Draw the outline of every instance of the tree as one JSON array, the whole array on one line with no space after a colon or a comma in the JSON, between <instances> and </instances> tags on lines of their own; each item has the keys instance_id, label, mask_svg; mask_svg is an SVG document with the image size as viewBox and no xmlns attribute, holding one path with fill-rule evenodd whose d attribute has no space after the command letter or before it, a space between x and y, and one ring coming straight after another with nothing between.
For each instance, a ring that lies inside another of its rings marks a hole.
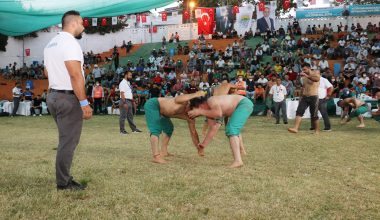
<instances>
[{"instance_id":1,"label":"tree","mask_svg":"<svg viewBox=\"0 0 380 220\"><path fill-rule=\"evenodd\" d=\"M6 51L6 47L8 39L8 36L0 34L0 51Z\"/></svg>"}]
</instances>

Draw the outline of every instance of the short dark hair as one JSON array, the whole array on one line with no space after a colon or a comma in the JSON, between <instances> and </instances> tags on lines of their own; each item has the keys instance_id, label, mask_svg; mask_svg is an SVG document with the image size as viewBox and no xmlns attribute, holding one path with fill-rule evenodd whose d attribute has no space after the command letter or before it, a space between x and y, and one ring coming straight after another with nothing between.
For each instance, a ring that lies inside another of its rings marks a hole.
<instances>
[{"instance_id":1,"label":"short dark hair","mask_svg":"<svg viewBox=\"0 0 380 220\"><path fill-rule=\"evenodd\" d=\"M199 107L200 105L207 101L207 98L205 97L196 97L198 98L194 98L190 100L190 107L191 109Z\"/></svg>"},{"instance_id":2,"label":"short dark hair","mask_svg":"<svg viewBox=\"0 0 380 220\"><path fill-rule=\"evenodd\" d=\"M65 19L67 16L80 16L80 13L79 12L74 10L69 10L71 11L68 11L65 13L64 14L62 17L61 24L62 22L62 28L64 28L66 24Z\"/></svg>"},{"instance_id":3,"label":"short dark hair","mask_svg":"<svg viewBox=\"0 0 380 220\"><path fill-rule=\"evenodd\" d=\"M305 62L305 63L302 64L302 68L305 67L311 68L311 65L310 64Z\"/></svg>"}]
</instances>

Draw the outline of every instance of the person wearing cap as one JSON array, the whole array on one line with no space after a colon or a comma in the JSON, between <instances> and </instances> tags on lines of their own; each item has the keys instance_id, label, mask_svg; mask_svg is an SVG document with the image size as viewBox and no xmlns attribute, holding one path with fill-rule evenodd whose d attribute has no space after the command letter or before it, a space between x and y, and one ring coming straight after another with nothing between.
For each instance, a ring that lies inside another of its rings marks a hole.
<instances>
[{"instance_id":1,"label":"person wearing cap","mask_svg":"<svg viewBox=\"0 0 380 220\"><path fill-rule=\"evenodd\" d=\"M15 85L16 86L12 89L13 101L13 110L11 115L9 116L15 116L18 110L19 106L20 100L23 94L22 91L20 82L16 82Z\"/></svg>"},{"instance_id":2,"label":"person wearing cap","mask_svg":"<svg viewBox=\"0 0 380 220\"><path fill-rule=\"evenodd\" d=\"M83 22L79 12L75 11L67 11L62 18L62 25L63 31L54 37L47 45L44 50L44 62L45 66L44 73L49 82L49 93L47 99L48 108L58 126L59 142L57 149L56 164L56 181L58 190L84 190L85 186L73 180L70 171L74 153L80 139L82 129L83 119L90 119L92 116L92 110L87 99L86 100L84 73L82 68L84 63L83 53L79 43L76 39L80 39L83 31L84 31Z\"/></svg>"}]
</instances>

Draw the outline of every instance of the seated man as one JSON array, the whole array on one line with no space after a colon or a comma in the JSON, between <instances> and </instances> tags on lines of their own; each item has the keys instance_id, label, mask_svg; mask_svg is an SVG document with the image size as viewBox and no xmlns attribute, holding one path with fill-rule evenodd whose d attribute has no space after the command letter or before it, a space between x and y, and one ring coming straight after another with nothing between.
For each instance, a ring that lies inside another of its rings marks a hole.
<instances>
[{"instance_id":1,"label":"seated man","mask_svg":"<svg viewBox=\"0 0 380 220\"><path fill-rule=\"evenodd\" d=\"M243 162L241 158L241 153L239 140L240 132L243 127L247 121L253 110L253 105L251 101L247 98L242 96L236 95L224 95L220 96L214 96L207 99L203 98L197 99L192 99L190 102L190 107L193 109L188 112L189 118L194 118L200 115L205 116L209 118L213 118L230 117L230 118L226 126L226 134L229 138L231 148L233 152L234 157L234 161L230 167L233 168L237 168L243 166Z\"/></svg>"},{"instance_id":2,"label":"seated man","mask_svg":"<svg viewBox=\"0 0 380 220\"><path fill-rule=\"evenodd\" d=\"M150 132L150 136L151 148L153 155L153 162L162 164L167 162L161 157L165 156L169 156L168 149L168 145L171 136L173 132L173 125L170 118L177 118L182 119L187 121L191 135L192 140L195 146L199 149L199 138L197 132L195 128L195 120L188 117L187 113L190 109L189 108L189 101L194 98L205 96L205 92L199 90L198 92L190 94L179 95L174 98L151 98L145 103L144 108L145 112L145 116L148 128ZM161 151L159 149L159 137L161 133L164 133L162 142Z\"/></svg>"},{"instance_id":3,"label":"seated man","mask_svg":"<svg viewBox=\"0 0 380 220\"><path fill-rule=\"evenodd\" d=\"M341 116L341 124L345 124L350 121L352 117L357 117L360 123L357 127L358 128L363 128L365 127L363 113L364 115L367 111L368 113L368 107L366 103L360 100L353 97L349 97L351 98L346 98L342 100L338 101L337 105L343 109L343 112ZM354 108L353 109L350 114L349 112L350 108Z\"/></svg>"},{"instance_id":4,"label":"seated man","mask_svg":"<svg viewBox=\"0 0 380 220\"><path fill-rule=\"evenodd\" d=\"M31 115L36 116L35 109L38 109L39 111L39 116L42 116L42 100L40 95L37 95L37 97L33 99L32 104L30 109Z\"/></svg>"}]
</instances>

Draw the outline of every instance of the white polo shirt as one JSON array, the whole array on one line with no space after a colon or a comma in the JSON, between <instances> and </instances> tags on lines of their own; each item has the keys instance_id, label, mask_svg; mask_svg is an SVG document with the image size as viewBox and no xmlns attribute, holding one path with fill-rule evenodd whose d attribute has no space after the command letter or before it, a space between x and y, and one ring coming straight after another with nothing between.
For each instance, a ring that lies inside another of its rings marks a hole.
<instances>
[{"instance_id":1,"label":"white polo shirt","mask_svg":"<svg viewBox=\"0 0 380 220\"><path fill-rule=\"evenodd\" d=\"M132 100L133 99L132 90L132 89L129 82L125 79L124 79L120 82L119 86L120 94L120 99L122 98L121 95L122 92L124 92L124 95L126 99L128 99Z\"/></svg>"},{"instance_id":2,"label":"white polo shirt","mask_svg":"<svg viewBox=\"0 0 380 220\"><path fill-rule=\"evenodd\" d=\"M273 95L273 101L276 102L280 102L284 101L285 97L287 94L287 92L285 86L281 85L277 86L278 85L273 85L270 90L269 94Z\"/></svg>"},{"instance_id":3,"label":"white polo shirt","mask_svg":"<svg viewBox=\"0 0 380 220\"><path fill-rule=\"evenodd\" d=\"M67 32L61 32L51 40L44 49L44 63L48 73L49 88L59 90L73 90L71 83L70 76L65 65L65 61L75 60L76 61L80 61L82 68L84 63L83 58L83 53L81 48L78 42L74 37L74 36ZM80 69L84 78L83 68Z\"/></svg>"},{"instance_id":4,"label":"white polo shirt","mask_svg":"<svg viewBox=\"0 0 380 220\"><path fill-rule=\"evenodd\" d=\"M320 81L319 85L318 92L319 99L323 99L326 98L327 94L327 89L331 87L333 87L333 86L326 78L322 77L320 77Z\"/></svg>"}]
</instances>

